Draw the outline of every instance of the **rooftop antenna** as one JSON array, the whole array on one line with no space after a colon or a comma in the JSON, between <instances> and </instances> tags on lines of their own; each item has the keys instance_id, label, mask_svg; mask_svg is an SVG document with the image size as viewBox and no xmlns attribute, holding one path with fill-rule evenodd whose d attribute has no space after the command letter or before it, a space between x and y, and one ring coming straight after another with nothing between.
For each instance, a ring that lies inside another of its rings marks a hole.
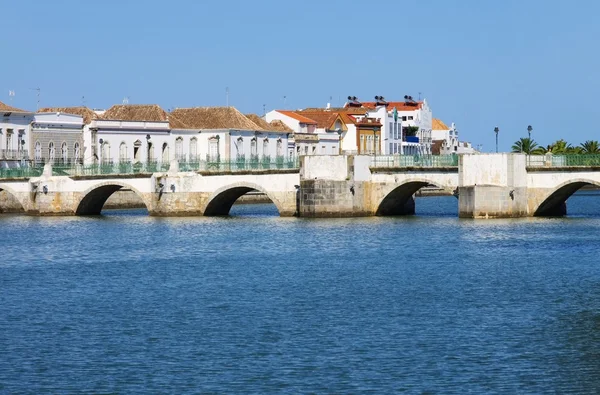
<instances>
[{"instance_id":1,"label":"rooftop antenna","mask_svg":"<svg viewBox=\"0 0 600 395\"><path fill-rule=\"evenodd\" d=\"M127 96L128 97L124 97L122 101L123 106L124 105L129 104L129 97Z\"/></svg>"},{"instance_id":2,"label":"rooftop antenna","mask_svg":"<svg viewBox=\"0 0 600 395\"><path fill-rule=\"evenodd\" d=\"M85 97L85 96L82 96L81 99L82 105L84 108L86 104Z\"/></svg>"},{"instance_id":3,"label":"rooftop antenna","mask_svg":"<svg viewBox=\"0 0 600 395\"><path fill-rule=\"evenodd\" d=\"M263 117L266 117L266 104L263 104Z\"/></svg>"},{"instance_id":4,"label":"rooftop antenna","mask_svg":"<svg viewBox=\"0 0 600 395\"><path fill-rule=\"evenodd\" d=\"M37 110L35 111L39 110L40 102L40 94L41 90L38 86L37 88L30 88L30 90L34 90L37 91Z\"/></svg>"},{"instance_id":5,"label":"rooftop antenna","mask_svg":"<svg viewBox=\"0 0 600 395\"><path fill-rule=\"evenodd\" d=\"M418 96L419 94L418 99L420 102L421 100L421 96L422 92L418 92Z\"/></svg>"},{"instance_id":6,"label":"rooftop antenna","mask_svg":"<svg viewBox=\"0 0 600 395\"><path fill-rule=\"evenodd\" d=\"M13 90L9 90L9 95L11 106L12 104L13 98L15 95L15 91Z\"/></svg>"},{"instance_id":7,"label":"rooftop antenna","mask_svg":"<svg viewBox=\"0 0 600 395\"><path fill-rule=\"evenodd\" d=\"M286 106L286 104L287 97L285 94L283 97L284 109L288 108Z\"/></svg>"},{"instance_id":8,"label":"rooftop antenna","mask_svg":"<svg viewBox=\"0 0 600 395\"><path fill-rule=\"evenodd\" d=\"M226 94L226 106L229 107L229 89L227 86L225 90Z\"/></svg>"}]
</instances>

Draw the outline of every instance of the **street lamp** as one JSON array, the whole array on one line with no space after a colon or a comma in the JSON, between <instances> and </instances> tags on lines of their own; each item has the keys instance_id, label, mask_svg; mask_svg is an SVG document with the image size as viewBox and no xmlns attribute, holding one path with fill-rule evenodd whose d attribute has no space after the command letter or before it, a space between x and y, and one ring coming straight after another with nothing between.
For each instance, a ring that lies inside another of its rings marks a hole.
<instances>
[{"instance_id":1,"label":"street lamp","mask_svg":"<svg viewBox=\"0 0 600 395\"><path fill-rule=\"evenodd\" d=\"M496 153L498 153L498 139L499 127L496 126L494 129L496 140Z\"/></svg>"},{"instance_id":2,"label":"street lamp","mask_svg":"<svg viewBox=\"0 0 600 395\"><path fill-rule=\"evenodd\" d=\"M528 134L529 139L531 139L531 133L533 129L531 125L530 124L527 128Z\"/></svg>"},{"instance_id":3,"label":"street lamp","mask_svg":"<svg viewBox=\"0 0 600 395\"><path fill-rule=\"evenodd\" d=\"M340 129L338 129L336 130L339 136L338 143L338 154L341 155L342 155L342 148L341 144L342 134L343 131Z\"/></svg>"}]
</instances>

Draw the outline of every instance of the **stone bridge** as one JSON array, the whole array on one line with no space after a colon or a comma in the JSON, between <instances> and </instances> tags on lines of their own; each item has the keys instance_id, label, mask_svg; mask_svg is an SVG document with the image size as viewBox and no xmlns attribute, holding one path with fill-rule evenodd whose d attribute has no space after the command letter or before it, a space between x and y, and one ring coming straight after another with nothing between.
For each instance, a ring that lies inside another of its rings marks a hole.
<instances>
[{"instance_id":1,"label":"stone bridge","mask_svg":"<svg viewBox=\"0 0 600 395\"><path fill-rule=\"evenodd\" d=\"M414 193L424 186L433 185L458 198L459 216L467 218L484 218L564 215L566 211L565 201L578 189L589 184L600 186L600 166L528 166L527 157L522 154L480 154L459 156L458 166L419 166L381 165L368 156L302 156L300 169L249 170L241 172L204 172L196 171L180 172L176 163L171 165L171 171L142 174L53 176L49 166L40 177L0 179L0 211L13 207L32 215L94 215L100 213L105 202L114 192L124 189L133 191L143 202L151 216L227 215L231 207L239 197L250 191L263 192L277 208L281 216L325 217L380 216L414 214Z\"/></svg>"}]
</instances>

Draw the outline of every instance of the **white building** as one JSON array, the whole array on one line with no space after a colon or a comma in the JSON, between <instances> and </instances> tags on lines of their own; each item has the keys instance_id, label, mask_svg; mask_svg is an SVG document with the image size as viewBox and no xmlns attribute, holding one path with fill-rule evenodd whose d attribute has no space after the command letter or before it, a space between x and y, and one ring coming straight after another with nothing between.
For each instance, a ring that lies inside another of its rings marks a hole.
<instances>
[{"instance_id":1,"label":"white building","mask_svg":"<svg viewBox=\"0 0 600 395\"><path fill-rule=\"evenodd\" d=\"M282 161L288 154L288 132L272 128L266 130L257 125L233 107L198 107L175 109L169 115L169 120L171 127L171 132L176 144L176 157L181 160L188 159L192 161L202 160L217 161L263 161L268 162L278 160Z\"/></svg>"},{"instance_id":2,"label":"white building","mask_svg":"<svg viewBox=\"0 0 600 395\"><path fill-rule=\"evenodd\" d=\"M267 122L280 121L294 131L293 135L296 155L330 155L339 153L342 135L347 129L346 123L338 113L334 112L325 112L321 110L311 111L308 110L300 111L274 110L266 114L265 118Z\"/></svg>"},{"instance_id":3,"label":"white building","mask_svg":"<svg viewBox=\"0 0 600 395\"><path fill-rule=\"evenodd\" d=\"M159 105L134 105L124 104L113 106L96 119L91 122L90 129L90 141L89 145L93 160L103 163L126 162L143 162L148 163L159 162L168 164L172 156L173 142L171 136L167 113Z\"/></svg>"},{"instance_id":4,"label":"white building","mask_svg":"<svg viewBox=\"0 0 600 395\"><path fill-rule=\"evenodd\" d=\"M443 121L434 118L432 122L432 140L433 138L435 148L433 153L446 154L450 154L454 153L459 154L472 153L475 151L469 142L459 142L458 130L453 122L449 128Z\"/></svg>"},{"instance_id":5,"label":"white building","mask_svg":"<svg viewBox=\"0 0 600 395\"><path fill-rule=\"evenodd\" d=\"M5 167L14 167L21 166L21 161L30 160L30 125L33 120L33 113L28 111L19 109L0 102L0 166Z\"/></svg>"},{"instance_id":6,"label":"white building","mask_svg":"<svg viewBox=\"0 0 600 395\"><path fill-rule=\"evenodd\" d=\"M36 163L50 161L52 148L56 151L52 154L52 163L79 163L90 164L95 162L91 148L91 132L90 128L92 121L98 118L98 114L86 107L78 106L76 107L48 107L40 109L35 115L35 120L32 126L32 131L35 135L31 142L32 157Z\"/></svg>"}]
</instances>

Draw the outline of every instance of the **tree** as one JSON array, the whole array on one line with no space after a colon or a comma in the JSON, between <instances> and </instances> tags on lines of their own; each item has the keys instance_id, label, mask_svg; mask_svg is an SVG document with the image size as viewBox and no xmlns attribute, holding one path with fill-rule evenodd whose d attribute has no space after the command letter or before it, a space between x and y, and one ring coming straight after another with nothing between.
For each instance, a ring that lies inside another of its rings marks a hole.
<instances>
[{"instance_id":1,"label":"tree","mask_svg":"<svg viewBox=\"0 0 600 395\"><path fill-rule=\"evenodd\" d=\"M577 153L575 148L573 148L571 144L567 143L564 139L560 139L555 142L551 145L551 151L549 151L553 154L566 154Z\"/></svg>"},{"instance_id":2,"label":"tree","mask_svg":"<svg viewBox=\"0 0 600 395\"><path fill-rule=\"evenodd\" d=\"M537 146L537 144L533 139L526 137L528 138L521 138L512 145L512 152L519 153L523 153L530 154L534 151Z\"/></svg>"},{"instance_id":3,"label":"tree","mask_svg":"<svg viewBox=\"0 0 600 395\"><path fill-rule=\"evenodd\" d=\"M599 154L600 152L600 145L598 141L594 140L588 140L581 144L580 143L581 152L585 154Z\"/></svg>"}]
</instances>

